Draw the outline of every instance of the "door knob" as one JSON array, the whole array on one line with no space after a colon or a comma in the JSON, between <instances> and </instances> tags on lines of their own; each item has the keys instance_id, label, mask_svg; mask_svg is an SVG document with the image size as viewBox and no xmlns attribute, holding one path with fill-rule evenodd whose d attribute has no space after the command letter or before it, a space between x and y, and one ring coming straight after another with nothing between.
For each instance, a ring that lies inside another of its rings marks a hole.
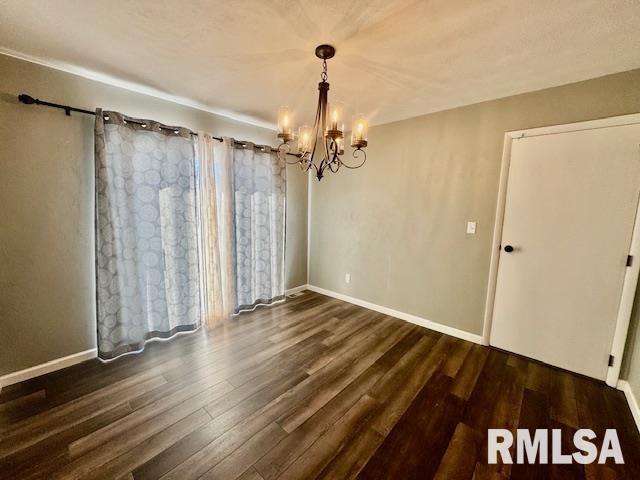
<instances>
[{"instance_id":1,"label":"door knob","mask_svg":"<svg viewBox=\"0 0 640 480\"><path fill-rule=\"evenodd\" d=\"M504 251L508 253L509 253L513 252L514 248L510 245L506 245L504 248Z\"/></svg>"}]
</instances>

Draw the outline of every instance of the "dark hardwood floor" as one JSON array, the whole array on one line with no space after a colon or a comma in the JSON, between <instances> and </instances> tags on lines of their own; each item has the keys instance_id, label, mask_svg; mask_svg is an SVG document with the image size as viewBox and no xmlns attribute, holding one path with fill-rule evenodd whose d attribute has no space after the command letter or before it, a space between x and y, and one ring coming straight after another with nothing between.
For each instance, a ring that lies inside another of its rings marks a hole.
<instances>
[{"instance_id":1,"label":"dark hardwood floor","mask_svg":"<svg viewBox=\"0 0 640 480\"><path fill-rule=\"evenodd\" d=\"M512 355L470 343L308 291L281 304L242 315L210 332L181 336L167 343L150 343L143 354L128 356L105 365L94 360L1 390L0 397L0 478L207 479L241 480L374 478L379 479L640 478L640 439L623 394L603 384ZM625 465L488 465L486 436L488 428L560 428L569 443L576 428L592 428L601 439L605 428L618 429Z\"/></svg>"}]
</instances>

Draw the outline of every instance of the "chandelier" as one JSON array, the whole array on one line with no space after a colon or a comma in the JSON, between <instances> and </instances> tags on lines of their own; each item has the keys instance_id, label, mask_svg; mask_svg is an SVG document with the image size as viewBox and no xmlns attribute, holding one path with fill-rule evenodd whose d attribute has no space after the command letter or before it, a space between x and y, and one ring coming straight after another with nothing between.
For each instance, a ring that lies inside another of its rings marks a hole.
<instances>
[{"instance_id":1,"label":"chandelier","mask_svg":"<svg viewBox=\"0 0 640 480\"><path fill-rule=\"evenodd\" d=\"M299 128L297 137L294 133L293 115L289 107L283 106L278 111L278 131L277 136L282 142L278 148L278 154L287 164L299 164L303 171L315 170L315 175L318 180L322 180L326 168L335 174L342 166L352 169L361 167L366 162L366 152L368 123L364 115L358 114L353 117L351 136L351 145L354 149L352 155L359 164L353 165L344 162L341 157L344 153L344 122L343 117L344 109L342 104L337 102L329 104L328 99L329 84L327 80L327 60L335 56L335 48L330 45L321 45L316 48L315 53L317 57L323 60L323 66L320 83L318 85L319 95L317 109L313 127L305 125ZM288 161L287 157L295 157L296 161Z\"/></svg>"}]
</instances>

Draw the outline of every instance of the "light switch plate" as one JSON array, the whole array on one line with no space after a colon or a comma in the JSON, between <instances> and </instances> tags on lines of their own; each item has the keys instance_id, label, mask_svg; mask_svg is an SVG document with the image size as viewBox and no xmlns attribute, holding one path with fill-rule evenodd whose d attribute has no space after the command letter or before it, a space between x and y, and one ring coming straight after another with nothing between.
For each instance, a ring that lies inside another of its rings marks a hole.
<instances>
[{"instance_id":1,"label":"light switch plate","mask_svg":"<svg viewBox=\"0 0 640 480\"><path fill-rule=\"evenodd\" d=\"M345 276L345 283L349 284L351 279L351 277L350 273L346 273Z\"/></svg>"},{"instance_id":2,"label":"light switch plate","mask_svg":"<svg viewBox=\"0 0 640 480\"><path fill-rule=\"evenodd\" d=\"M471 222L467 222L467 226L466 233L469 234L475 234L476 232L476 224L475 220L474 222L469 221Z\"/></svg>"}]
</instances>

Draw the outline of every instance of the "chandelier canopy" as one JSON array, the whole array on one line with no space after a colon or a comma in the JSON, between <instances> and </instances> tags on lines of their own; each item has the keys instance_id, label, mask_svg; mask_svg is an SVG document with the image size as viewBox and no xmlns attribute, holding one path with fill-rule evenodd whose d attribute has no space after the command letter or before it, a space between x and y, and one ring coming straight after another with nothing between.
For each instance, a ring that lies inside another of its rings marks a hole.
<instances>
[{"instance_id":1,"label":"chandelier canopy","mask_svg":"<svg viewBox=\"0 0 640 480\"><path fill-rule=\"evenodd\" d=\"M291 109L285 106L280 107L278 114L278 132L277 136L282 142L278 148L278 155L289 164L299 164L304 171L314 169L316 177L321 181L327 168L335 174L342 166L352 169L361 167L366 162L366 154L368 123L364 115L358 114L353 117L351 136L351 145L354 149L352 156L360 163L356 165L350 165L344 162L341 157L344 153L344 109L342 104L337 102L328 103L328 96L329 86L327 72L327 60L335 56L335 48L330 45L321 45L316 48L315 53L317 57L323 60L323 66L320 83L318 85L319 95L317 109L313 127L305 125L300 127L296 136ZM288 161L287 157L295 157L296 161Z\"/></svg>"}]
</instances>

